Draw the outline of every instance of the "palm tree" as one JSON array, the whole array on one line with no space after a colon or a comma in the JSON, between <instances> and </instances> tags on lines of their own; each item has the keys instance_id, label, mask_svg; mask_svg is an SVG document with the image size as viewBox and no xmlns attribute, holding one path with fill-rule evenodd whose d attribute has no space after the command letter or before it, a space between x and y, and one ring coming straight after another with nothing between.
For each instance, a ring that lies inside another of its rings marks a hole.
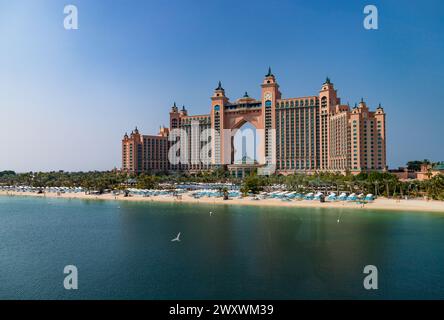
<instances>
[{"instance_id":1,"label":"palm tree","mask_svg":"<svg viewBox=\"0 0 444 320\"><path fill-rule=\"evenodd\" d=\"M437 200L444 199L444 175L440 174L438 174L428 181L429 188L428 195L432 198Z\"/></svg>"},{"instance_id":2,"label":"palm tree","mask_svg":"<svg viewBox=\"0 0 444 320\"><path fill-rule=\"evenodd\" d=\"M374 182L375 190L375 194L376 198L378 196L379 186L379 180L375 180Z\"/></svg>"},{"instance_id":3,"label":"palm tree","mask_svg":"<svg viewBox=\"0 0 444 320\"><path fill-rule=\"evenodd\" d=\"M389 184L390 180L386 178L385 177L383 181L385 183L386 191L386 195L388 199L390 196L390 191Z\"/></svg>"}]
</instances>

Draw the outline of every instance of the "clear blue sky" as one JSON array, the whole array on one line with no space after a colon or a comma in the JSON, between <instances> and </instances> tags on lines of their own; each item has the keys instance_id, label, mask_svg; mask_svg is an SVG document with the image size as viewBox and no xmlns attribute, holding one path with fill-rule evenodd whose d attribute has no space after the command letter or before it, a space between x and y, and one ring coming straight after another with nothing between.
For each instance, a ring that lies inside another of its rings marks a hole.
<instances>
[{"instance_id":1,"label":"clear blue sky","mask_svg":"<svg viewBox=\"0 0 444 320\"><path fill-rule=\"evenodd\" d=\"M388 163L392 168L412 159L444 160L444 34L444 1L227 1L172 1L38 0L0 0L0 170L10 169L18 171L59 170L102 170L120 167L121 137L137 125L143 133L155 134L160 124L168 124L168 112L173 101L186 106L191 114L209 113L210 95L220 79L232 101L247 91L254 97L259 96L261 82L270 64L285 97L317 94L327 75L332 79L343 101L353 103L363 97L373 109L380 101L387 111L388 141ZM63 27L63 6L70 3L77 5L79 10L79 31L66 31ZM363 9L366 4L375 4L379 10L379 31L368 31L363 28Z\"/></svg>"}]
</instances>

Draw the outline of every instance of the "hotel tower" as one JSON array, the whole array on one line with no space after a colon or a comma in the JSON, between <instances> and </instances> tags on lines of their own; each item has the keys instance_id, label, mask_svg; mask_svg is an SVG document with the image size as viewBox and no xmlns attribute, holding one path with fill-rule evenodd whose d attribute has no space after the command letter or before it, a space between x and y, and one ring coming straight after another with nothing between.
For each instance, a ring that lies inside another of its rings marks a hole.
<instances>
[{"instance_id":1,"label":"hotel tower","mask_svg":"<svg viewBox=\"0 0 444 320\"><path fill-rule=\"evenodd\" d=\"M122 143L122 170L129 173L172 171L196 172L211 169L225 164L232 175L242 177L254 170L261 170L265 173L289 174L294 173L312 173L316 171L350 172L354 174L361 172L386 170L386 138L385 113L380 104L375 111L370 111L363 99L352 108L342 103L332 82L327 78L317 95L294 98L283 98L275 77L270 68L261 85L261 99L254 99L247 94L233 102L229 100L220 81L211 98L211 109L209 114L201 115L189 115L185 107L179 109L175 104L171 107L169 128L161 127L158 135L141 135L137 128L129 135L125 133ZM234 138L246 123L255 128L255 156L235 160ZM181 161L170 161L171 156L180 157Z\"/></svg>"}]
</instances>

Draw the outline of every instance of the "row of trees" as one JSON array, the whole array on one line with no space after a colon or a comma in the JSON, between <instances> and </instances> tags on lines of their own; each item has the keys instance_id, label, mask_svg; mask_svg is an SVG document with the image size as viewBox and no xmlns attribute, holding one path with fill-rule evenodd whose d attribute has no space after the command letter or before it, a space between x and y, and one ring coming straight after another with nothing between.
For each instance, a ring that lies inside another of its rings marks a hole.
<instances>
[{"instance_id":1,"label":"row of trees","mask_svg":"<svg viewBox=\"0 0 444 320\"><path fill-rule=\"evenodd\" d=\"M0 175L0 185L14 185L18 186L22 185L31 186L39 188L46 187L82 187L86 189L93 190L117 189L124 185L127 180L125 175L116 174L115 172L65 172L61 171L59 172L33 172L18 174L12 172L4 175Z\"/></svg>"},{"instance_id":2,"label":"row of trees","mask_svg":"<svg viewBox=\"0 0 444 320\"><path fill-rule=\"evenodd\" d=\"M242 179L231 177L225 169L221 168L213 171L201 172L197 175L179 174L170 175L166 174L151 175L146 173L138 176L122 174L118 172L35 172L17 174L11 171L5 172L0 172L0 185L24 185L36 187L82 187L89 190L103 191L107 189L125 189L131 186L143 189L150 189L157 188L162 183L182 183L201 182L205 183L224 182L231 182L239 185L244 193L252 192L257 193L263 190L270 190L271 186L278 184L283 185L288 190L302 193L319 191L332 192L356 192L371 193L377 196L395 197L411 196L409 197L427 196L431 198L444 200L444 175L437 175L426 181L418 181L414 180L405 182L398 180L397 176L389 173L372 172L368 173L361 173L357 175L326 172L320 172L312 175L296 174L285 176L278 175L268 176L262 176L252 175Z\"/></svg>"},{"instance_id":3,"label":"row of trees","mask_svg":"<svg viewBox=\"0 0 444 320\"><path fill-rule=\"evenodd\" d=\"M408 161L407 164L407 169L411 171L416 171L416 172L421 170L421 167L423 164L428 165L433 165L434 163L427 159L423 159L425 160L416 160Z\"/></svg>"},{"instance_id":4,"label":"row of trees","mask_svg":"<svg viewBox=\"0 0 444 320\"><path fill-rule=\"evenodd\" d=\"M30 186L39 188L48 187L81 187L88 190L94 190L101 191L119 189L126 189L131 186L143 189L149 189L158 187L159 183L167 181L172 176L168 176L143 174L138 176L122 174L114 171L98 172L100 171L86 172L65 172L61 171L55 172L33 172L18 174L12 171L4 171L0 173L0 185ZM187 179L183 177L176 179L172 179L177 181Z\"/></svg>"},{"instance_id":5,"label":"row of trees","mask_svg":"<svg viewBox=\"0 0 444 320\"><path fill-rule=\"evenodd\" d=\"M402 197L406 196L413 197L427 196L433 199L444 200L444 175L437 175L426 181L399 181L396 175L388 173L370 172L372 173L361 173L357 175L333 173L325 173L324 172L311 175L296 174L287 176L275 176L265 177L253 175L245 178L242 184L242 192L250 192L257 193L263 190L269 190L269 187L276 184L284 185L287 190L303 193L320 191L341 193L339 192L371 193L377 196L394 197Z\"/></svg>"}]
</instances>

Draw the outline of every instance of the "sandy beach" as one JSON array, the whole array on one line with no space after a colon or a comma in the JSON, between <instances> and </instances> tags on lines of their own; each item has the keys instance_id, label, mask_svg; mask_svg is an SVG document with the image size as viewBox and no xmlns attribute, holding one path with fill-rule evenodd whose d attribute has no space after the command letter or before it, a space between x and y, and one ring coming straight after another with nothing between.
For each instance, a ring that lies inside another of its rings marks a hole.
<instances>
[{"instance_id":1,"label":"sandy beach","mask_svg":"<svg viewBox=\"0 0 444 320\"><path fill-rule=\"evenodd\" d=\"M228 201L221 198L209 198L205 197L198 199L193 198L189 193L177 198L172 196L152 196L148 197L136 196L125 197L121 195L116 196L112 194L94 195L89 195L82 193L63 193L58 195L55 193L50 193L40 194L28 192L22 192L0 191L0 196L14 196L43 197L69 199L102 200L115 201L163 202L176 203L214 204L221 205L239 205L262 206L297 207L330 208L336 208L367 209L409 211L440 212L444 212L444 201L424 200L419 199L399 200L379 198L374 201L364 205L351 202L340 201L323 203L314 200L288 201L284 201L277 199L270 199L254 200L250 197L240 199L231 197Z\"/></svg>"}]
</instances>

